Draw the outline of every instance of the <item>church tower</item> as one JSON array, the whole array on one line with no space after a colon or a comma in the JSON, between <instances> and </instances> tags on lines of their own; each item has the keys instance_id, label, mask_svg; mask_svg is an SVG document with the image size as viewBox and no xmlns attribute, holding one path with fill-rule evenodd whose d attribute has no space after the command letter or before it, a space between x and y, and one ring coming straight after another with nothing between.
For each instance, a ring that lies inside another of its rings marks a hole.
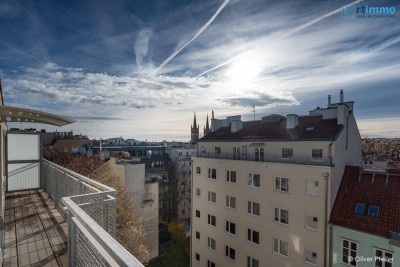
<instances>
[{"instance_id":1,"label":"church tower","mask_svg":"<svg viewBox=\"0 0 400 267\"><path fill-rule=\"evenodd\" d=\"M204 133L203 131L204 135L205 136L211 132L211 130L209 126L209 122L208 115L207 113L206 126L205 128L204 126Z\"/></svg>"},{"instance_id":2,"label":"church tower","mask_svg":"<svg viewBox=\"0 0 400 267\"><path fill-rule=\"evenodd\" d=\"M196 115L194 112L194 118L193 125L191 127L191 141L192 143L196 143L198 141L199 137L199 125L197 125L196 120Z\"/></svg>"}]
</instances>

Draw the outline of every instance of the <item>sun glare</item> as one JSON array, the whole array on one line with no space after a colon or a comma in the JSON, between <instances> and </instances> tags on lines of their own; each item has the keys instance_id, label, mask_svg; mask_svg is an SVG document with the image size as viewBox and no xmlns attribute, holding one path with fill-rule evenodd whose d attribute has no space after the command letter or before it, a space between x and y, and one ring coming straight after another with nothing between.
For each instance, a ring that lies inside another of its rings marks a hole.
<instances>
[{"instance_id":1,"label":"sun glare","mask_svg":"<svg viewBox=\"0 0 400 267\"><path fill-rule=\"evenodd\" d=\"M231 65L228 69L225 74L229 82L235 85L247 85L251 83L258 75L262 70L261 66L257 58L254 54L250 53L246 53L236 60Z\"/></svg>"}]
</instances>

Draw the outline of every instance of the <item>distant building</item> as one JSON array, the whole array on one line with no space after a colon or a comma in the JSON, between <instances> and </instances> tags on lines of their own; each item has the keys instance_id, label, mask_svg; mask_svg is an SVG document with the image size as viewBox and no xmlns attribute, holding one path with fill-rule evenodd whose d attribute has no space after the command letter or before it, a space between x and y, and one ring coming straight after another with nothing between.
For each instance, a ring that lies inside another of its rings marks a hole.
<instances>
[{"instance_id":1,"label":"distant building","mask_svg":"<svg viewBox=\"0 0 400 267\"><path fill-rule=\"evenodd\" d=\"M196 121L196 115L194 112L194 118L193 125L191 125L191 141L192 143L196 143L199 139L199 126Z\"/></svg>"},{"instance_id":2,"label":"distant building","mask_svg":"<svg viewBox=\"0 0 400 267\"><path fill-rule=\"evenodd\" d=\"M357 165L361 158L361 138L354 116L354 102L345 102L341 91L339 103L332 103L329 95L327 107L311 110L308 115L302 116L291 114L284 116L273 114L256 121L242 121L240 116L231 116L224 119L216 119L213 115L211 121L211 132L198 141L198 151L192 162L192 230L191 237L192 258L191 266L290 266L294 267L319 266L329 266L329 232L328 218L334 203L346 165Z\"/></svg>"},{"instance_id":3,"label":"distant building","mask_svg":"<svg viewBox=\"0 0 400 267\"><path fill-rule=\"evenodd\" d=\"M208 115L207 113L206 126L205 125L203 133L204 135L205 136L211 132L211 128L209 126L209 122Z\"/></svg>"},{"instance_id":4,"label":"distant building","mask_svg":"<svg viewBox=\"0 0 400 267\"><path fill-rule=\"evenodd\" d=\"M158 178L154 176L145 174L145 164L132 164L124 160L119 160L116 158L112 158L105 164L108 164L113 174L119 177L120 181L125 187L127 191L133 198L135 205L135 209L143 216L143 226L146 230L147 234L145 242L150 252L149 259L151 260L159 255L159 239L158 235L159 213L158 199L159 193Z\"/></svg>"},{"instance_id":5,"label":"distant building","mask_svg":"<svg viewBox=\"0 0 400 267\"><path fill-rule=\"evenodd\" d=\"M393 170L373 164L364 164L360 167L356 166L347 166L340 187L331 216L330 220L332 231L332 239L331 252L332 258L330 266L336 267L343 266L355 266L362 267L377 266L388 267L397 266L400 256L400 170Z\"/></svg>"}]
</instances>

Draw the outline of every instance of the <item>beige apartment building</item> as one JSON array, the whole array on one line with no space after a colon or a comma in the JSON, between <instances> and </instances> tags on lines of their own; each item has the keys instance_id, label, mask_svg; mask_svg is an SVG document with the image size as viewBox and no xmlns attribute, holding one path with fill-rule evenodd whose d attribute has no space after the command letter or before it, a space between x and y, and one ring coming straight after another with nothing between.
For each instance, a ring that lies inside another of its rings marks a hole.
<instances>
[{"instance_id":1,"label":"beige apartment building","mask_svg":"<svg viewBox=\"0 0 400 267\"><path fill-rule=\"evenodd\" d=\"M213 114L211 122L211 133L199 140L197 157L193 157L192 172L192 238L191 242L192 254L191 267L202 266L212 267L221 266L273 267L288 266L328 266L329 258L329 232L328 225L329 217L341 180L346 165L358 165L361 157L361 139L353 113L354 102L344 102L342 90L339 103L331 103L331 97L328 98L328 106L310 111L305 117L292 114L285 117L275 114L264 117L260 120L243 122L240 116L233 116L223 120L216 119Z\"/></svg>"}]
</instances>

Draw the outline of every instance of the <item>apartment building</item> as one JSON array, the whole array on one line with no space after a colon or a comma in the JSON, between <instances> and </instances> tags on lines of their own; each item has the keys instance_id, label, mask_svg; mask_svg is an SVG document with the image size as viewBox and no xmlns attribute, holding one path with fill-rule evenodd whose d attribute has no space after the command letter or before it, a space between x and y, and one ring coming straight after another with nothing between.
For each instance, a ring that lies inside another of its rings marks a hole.
<instances>
[{"instance_id":1,"label":"apartment building","mask_svg":"<svg viewBox=\"0 0 400 267\"><path fill-rule=\"evenodd\" d=\"M242 121L240 116L232 116L223 120L217 119L212 115L210 133L198 141L198 151L192 162L192 266L246 266L250 267L267 266L327 266L329 262L329 230L328 225L329 217L346 164L357 165L361 157L361 139L353 113L354 102L345 102L342 90L339 103L332 103L329 95L327 107L314 109L305 116L299 116L295 114L284 116L273 114L256 121Z\"/></svg>"}]
</instances>

